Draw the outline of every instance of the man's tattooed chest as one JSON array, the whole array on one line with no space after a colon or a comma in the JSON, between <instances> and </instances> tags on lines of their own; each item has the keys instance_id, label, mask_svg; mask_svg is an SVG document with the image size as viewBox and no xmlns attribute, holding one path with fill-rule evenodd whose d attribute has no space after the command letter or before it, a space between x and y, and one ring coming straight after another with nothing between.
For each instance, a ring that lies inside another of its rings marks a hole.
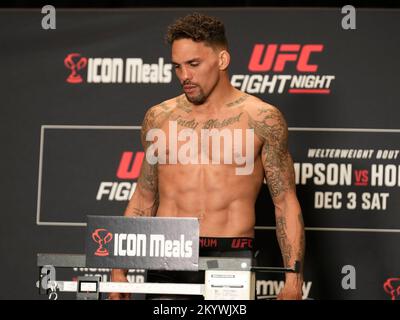
<instances>
[{"instance_id":1,"label":"man's tattooed chest","mask_svg":"<svg viewBox=\"0 0 400 320\"><path fill-rule=\"evenodd\" d=\"M243 123L244 117L244 112L239 112L239 113L232 115L221 117L216 118L210 117L196 117L188 115L173 115L169 118L169 122L176 122L177 127L187 128L195 130L202 129L221 129L229 127L234 128L240 127L240 124Z\"/></svg>"}]
</instances>

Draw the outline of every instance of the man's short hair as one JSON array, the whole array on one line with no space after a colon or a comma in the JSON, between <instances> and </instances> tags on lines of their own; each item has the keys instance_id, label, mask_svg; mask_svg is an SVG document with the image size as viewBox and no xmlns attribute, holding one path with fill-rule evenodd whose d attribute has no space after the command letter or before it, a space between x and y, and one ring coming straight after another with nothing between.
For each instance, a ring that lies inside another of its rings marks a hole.
<instances>
[{"instance_id":1,"label":"man's short hair","mask_svg":"<svg viewBox=\"0 0 400 320\"><path fill-rule=\"evenodd\" d=\"M219 19L199 13L194 13L178 19L168 27L166 38L167 43L171 45L175 40L184 39L191 39L196 42L202 42L212 47L221 47L224 49L228 49L228 44L226 36L224 24Z\"/></svg>"}]
</instances>

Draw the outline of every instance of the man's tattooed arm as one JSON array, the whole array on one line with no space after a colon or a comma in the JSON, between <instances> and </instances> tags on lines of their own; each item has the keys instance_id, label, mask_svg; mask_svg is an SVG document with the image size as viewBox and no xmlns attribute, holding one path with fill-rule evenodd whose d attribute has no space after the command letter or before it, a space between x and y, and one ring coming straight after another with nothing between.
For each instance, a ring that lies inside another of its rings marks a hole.
<instances>
[{"instance_id":1,"label":"man's tattooed arm","mask_svg":"<svg viewBox=\"0 0 400 320\"><path fill-rule=\"evenodd\" d=\"M277 239L280 247L285 267L293 267L296 261L300 261L302 269L304 258L305 245L304 226L301 210L296 194L293 162L288 150L288 130L287 125L283 116L277 108L266 104L258 107L248 114L249 118L249 127L254 129L255 134L262 142L262 146L261 157L264 169L266 181L275 206L276 228ZM302 273L297 275L288 273L286 275L286 281L297 278L297 282L302 282Z\"/></svg>"},{"instance_id":2,"label":"man's tattooed arm","mask_svg":"<svg viewBox=\"0 0 400 320\"><path fill-rule=\"evenodd\" d=\"M155 216L157 212L159 203L158 182L158 175L157 164L152 165L147 162L145 157L142 164L140 173L135 191L125 211L125 216ZM152 142L146 140L146 136L148 131L153 128L159 128L161 124L168 118L172 111L170 109L165 103L163 103L149 109L146 114L141 129L141 141L144 148L145 152Z\"/></svg>"},{"instance_id":3,"label":"man's tattooed arm","mask_svg":"<svg viewBox=\"0 0 400 320\"><path fill-rule=\"evenodd\" d=\"M157 212L159 203L157 165L151 165L144 159L141 168L139 179L134 193L128 204L124 214L126 216L155 216ZM151 143L146 140L146 134L150 129L159 127L162 122L167 119L170 113L168 106L164 103L162 103L149 109L146 114L142 125L141 134L141 139L145 152ZM111 276L112 281L121 282L125 282L128 271L127 269L112 269ZM112 299L128 299L130 298L129 294L110 293L109 298Z\"/></svg>"}]
</instances>

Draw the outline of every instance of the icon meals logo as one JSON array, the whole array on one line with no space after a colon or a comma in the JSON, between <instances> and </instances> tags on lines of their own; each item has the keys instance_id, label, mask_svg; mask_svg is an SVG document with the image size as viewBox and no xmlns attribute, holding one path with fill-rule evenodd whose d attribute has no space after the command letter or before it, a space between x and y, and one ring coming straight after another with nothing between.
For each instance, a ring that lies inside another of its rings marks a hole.
<instances>
[{"instance_id":1,"label":"icon meals logo","mask_svg":"<svg viewBox=\"0 0 400 320\"><path fill-rule=\"evenodd\" d=\"M105 256L109 256L109 252L105 247L104 249L104 245L110 242L113 238L113 236L108 230L99 228L101 229L96 229L92 234L92 238L99 246L95 253L93 253L97 256L103 257Z\"/></svg>"},{"instance_id":2,"label":"icon meals logo","mask_svg":"<svg viewBox=\"0 0 400 320\"><path fill-rule=\"evenodd\" d=\"M178 239L166 239L163 234L152 234L148 235L144 234L122 233L115 233L113 234L106 229L102 228L98 228L92 233L91 237L94 242L98 244L98 247L94 254L95 256L102 257L106 257L110 256L110 252L104 246L113 240L114 244L111 256L118 257L147 257L190 258L193 256L193 241L185 239L185 234L180 234Z\"/></svg>"},{"instance_id":3,"label":"icon meals logo","mask_svg":"<svg viewBox=\"0 0 400 320\"><path fill-rule=\"evenodd\" d=\"M388 279L387 279L383 286L386 293L390 295L392 301L393 300L400 300L400 278L390 278Z\"/></svg>"},{"instance_id":4,"label":"icon meals logo","mask_svg":"<svg viewBox=\"0 0 400 320\"><path fill-rule=\"evenodd\" d=\"M69 83L74 84L81 83L83 80L80 74L78 74L78 71L86 67L87 63L87 58L81 57L80 58L80 54L76 53L70 53L64 60L64 65L72 71L66 80Z\"/></svg>"},{"instance_id":5,"label":"icon meals logo","mask_svg":"<svg viewBox=\"0 0 400 320\"><path fill-rule=\"evenodd\" d=\"M172 79L172 64L164 63L164 58L159 56L157 63L144 63L143 58L89 58L83 57L78 53L70 53L64 60L64 65L71 71L65 82L73 84L78 84L84 82L96 84L121 83L170 83ZM83 74L86 67L86 75Z\"/></svg>"}]
</instances>

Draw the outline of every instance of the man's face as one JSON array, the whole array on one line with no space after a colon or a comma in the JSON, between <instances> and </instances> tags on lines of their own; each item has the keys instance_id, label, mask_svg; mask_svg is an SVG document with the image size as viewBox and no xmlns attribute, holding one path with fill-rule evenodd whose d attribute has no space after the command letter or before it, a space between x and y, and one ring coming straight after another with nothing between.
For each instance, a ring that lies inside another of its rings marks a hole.
<instances>
[{"instance_id":1,"label":"man's face","mask_svg":"<svg viewBox=\"0 0 400 320\"><path fill-rule=\"evenodd\" d=\"M187 98L192 104L201 104L205 102L215 87L219 80L219 62L218 51L209 46L206 45L202 42L195 42L190 39L180 39L174 41L172 45L172 62L175 68L176 74Z\"/></svg>"}]
</instances>

